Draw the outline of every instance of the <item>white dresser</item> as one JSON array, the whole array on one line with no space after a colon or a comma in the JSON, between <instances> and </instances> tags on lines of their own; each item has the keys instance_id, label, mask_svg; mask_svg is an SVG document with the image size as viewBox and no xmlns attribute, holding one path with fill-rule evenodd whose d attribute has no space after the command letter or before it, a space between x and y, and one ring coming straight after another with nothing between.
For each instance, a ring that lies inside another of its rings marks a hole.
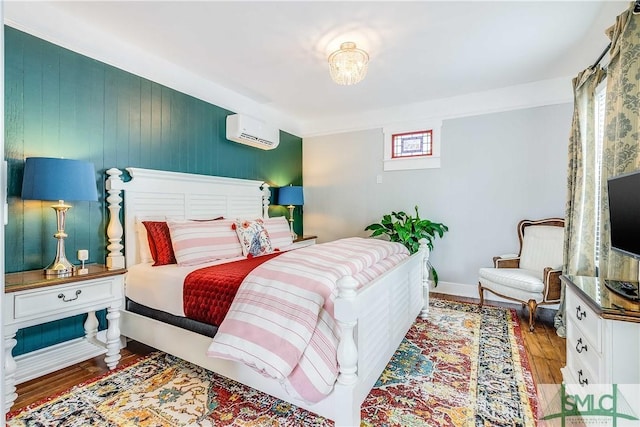
<instances>
[{"instance_id":1,"label":"white dresser","mask_svg":"<svg viewBox=\"0 0 640 427\"><path fill-rule=\"evenodd\" d=\"M566 288L566 365L562 370L564 384L594 385L599 384L640 384L640 304L621 297L609 291L601 281L594 277L578 276L561 276Z\"/></svg>"}]
</instances>

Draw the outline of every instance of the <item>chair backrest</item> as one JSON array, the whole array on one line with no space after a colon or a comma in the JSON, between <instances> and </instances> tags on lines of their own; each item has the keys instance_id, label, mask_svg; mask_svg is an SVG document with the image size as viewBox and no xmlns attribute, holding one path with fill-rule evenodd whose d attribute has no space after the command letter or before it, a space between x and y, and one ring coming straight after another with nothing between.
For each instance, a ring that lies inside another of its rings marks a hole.
<instances>
[{"instance_id":1,"label":"chair backrest","mask_svg":"<svg viewBox=\"0 0 640 427\"><path fill-rule=\"evenodd\" d=\"M520 256L520 268L536 271L541 273L545 267L550 267L560 269L563 264L564 240L564 220L555 218L554 219L533 221L526 220L519 223L519 235L521 243Z\"/></svg>"}]
</instances>

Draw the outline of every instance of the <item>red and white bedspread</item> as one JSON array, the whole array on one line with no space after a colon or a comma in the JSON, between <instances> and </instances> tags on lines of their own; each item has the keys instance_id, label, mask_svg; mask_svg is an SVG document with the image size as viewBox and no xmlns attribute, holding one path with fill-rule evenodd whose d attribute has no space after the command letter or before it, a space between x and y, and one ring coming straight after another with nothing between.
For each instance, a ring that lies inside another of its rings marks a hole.
<instances>
[{"instance_id":1,"label":"red and white bedspread","mask_svg":"<svg viewBox=\"0 0 640 427\"><path fill-rule=\"evenodd\" d=\"M354 237L311 246L286 253L259 266L246 277L239 289L226 317L220 326L207 352L208 356L237 360L255 368L264 375L279 379L292 396L310 402L317 402L332 391L338 372L338 366L336 356L339 330L333 317L333 304L338 292L336 281L349 274L362 286L409 256L407 249L402 244L373 239Z\"/></svg>"}]
</instances>

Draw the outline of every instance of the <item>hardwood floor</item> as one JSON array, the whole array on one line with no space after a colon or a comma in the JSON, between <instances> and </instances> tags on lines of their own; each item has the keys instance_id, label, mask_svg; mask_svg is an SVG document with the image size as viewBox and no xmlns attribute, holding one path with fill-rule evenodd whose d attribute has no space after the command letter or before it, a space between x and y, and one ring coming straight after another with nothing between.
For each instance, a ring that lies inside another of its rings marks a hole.
<instances>
[{"instance_id":1,"label":"hardwood floor","mask_svg":"<svg viewBox=\"0 0 640 427\"><path fill-rule=\"evenodd\" d=\"M494 305L516 308L519 314L525 345L534 379L537 384L560 384L562 379L560 369L565 363L565 340L557 336L553 324L554 311L539 307L535 333L528 332L528 316L526 310L522 310L519 305L489 302ZM102 356L89 360L21 384L17 386L18 397L11 411L19 409L50 396L61 393L73 386L92 379L108 371ZM142 356L149 354L154 349L137 342L130 342L127 347L121 351L122 358L120 365L125 365L133 362ZM477 303L478 299L455 297L443 294L431 293L435 297L459 301Z\"/></svg>"},{"instance_id":2,"label":"hardwood floor","mask_svg":"<svg viewBox=\"0 0 640 427\"><path fill-rule=\"evenodd\" d=\"M95 378L109 371L104 361L104 356L99 356L88 360L54 372L44 376L28 381L17 386L18 397L11 409L13 411L17 410L50 396L59 394L74 386ZM154 349L137 342L129 342L127 347L121 350L121 354L122 358L118 366L123 366L134 362L142 356L154 351Z\"/></svg>"}]
</instances>

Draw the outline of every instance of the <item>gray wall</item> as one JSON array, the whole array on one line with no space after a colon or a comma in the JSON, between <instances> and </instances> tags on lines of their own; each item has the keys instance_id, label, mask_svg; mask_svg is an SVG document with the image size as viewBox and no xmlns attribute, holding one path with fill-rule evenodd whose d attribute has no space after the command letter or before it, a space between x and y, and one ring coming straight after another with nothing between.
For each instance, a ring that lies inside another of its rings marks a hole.
<instances>
[{"instance_id":1,"label":"gray wall","mask_svg":"<svg viewBox=\"0 0 640 427\"><path fill-rule=\"evenodd\" d=\"M392 210L412 212L415 205L419 206L421 217L444 223L451 229L443 239L436 240L431 259L439 273L443 292L448 287L471 294L475 293L478 267L491 265L492 256L518 251L516 225L521 218L535 219L553 216L564 217L566 190L567 145L572 113L572 104L550 106L445 120L442 129L442 166L438 169L384 172L382 163L383 153L383 135L380 129L307 138L303 142L303 178L305 185L304 228L306 234L316 234L321 242L354 235L367 236L364 227ZM378 175L382 177L382 183L376 183Z\"/></svg>"}]
</instances>

